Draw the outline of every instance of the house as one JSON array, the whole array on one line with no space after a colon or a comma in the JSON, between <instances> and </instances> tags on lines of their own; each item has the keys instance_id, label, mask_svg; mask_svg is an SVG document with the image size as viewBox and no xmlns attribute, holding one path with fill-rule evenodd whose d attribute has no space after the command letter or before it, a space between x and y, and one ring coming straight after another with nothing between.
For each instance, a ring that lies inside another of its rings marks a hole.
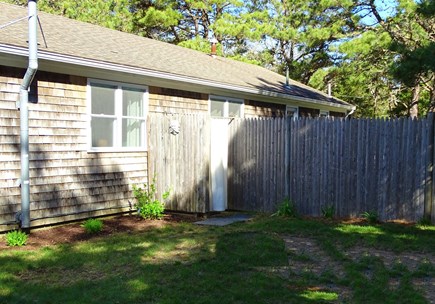
<instances>
[{"instance_id":1,"label":"house","mask_svg":"<svg viewBox=\"0 0 435 304\"><path fill-rule=\"evenodd\" d=\"M344 116L354 109L352 105L260 67L105 28L49 14L38 12L40 27L37 38L39 68L30 87L29 100L30 190L31 227L35 226L131 210L132 206L131 185L148 182L147 116L151 113L179 113L202 114L215 117L253 117L294 115L305 116ZM0 231L10 229L16 222L16 215L20 208L20 115L17 106L21 84L28 62L28 13L26 8L0 2ZM208 211L208 207L202 207L198 212Z\"/></svg>"}]
</instances>

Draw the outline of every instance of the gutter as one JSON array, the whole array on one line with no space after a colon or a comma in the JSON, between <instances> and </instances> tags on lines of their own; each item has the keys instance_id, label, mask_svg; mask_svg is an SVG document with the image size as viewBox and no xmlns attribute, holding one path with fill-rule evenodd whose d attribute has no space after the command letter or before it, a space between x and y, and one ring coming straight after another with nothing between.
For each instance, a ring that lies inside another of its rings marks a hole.
<instances>
[{"instance_id":1,"label":"gutter","mask_svg":"<svg viewBox=\"0 0 435 304\"><path fill-rule=\"evenodd\" d=\"M223 83L217 83L209 80L162 72L107 62L54 53L41 50L39 53L39 59L48 61L69 64L76 66L80 66L98 69L148 77L196 85L204 86L212 88L251 94L256 97L261 96L275 98L292 101L305 103L321 105L329 107L345 109L351 111L356 107L349 104L340 104L308 98L285 94L277 92L234 85ZM22 47L0 44L0 53L4 53L13 55L26 56L26 51Z\"/></svg>"},{"instance_id":2,"label":"gutter","mask_svg":"<svg viewBox=\"0 0 435 304\"><path fill-rule=\"evenodd\" d=\"M21 173L20 183L21 191L21 213L19 214L20 228L27 232L30 227L30 190L29 167L29 131L28 122L29 118L28 101L28 94L30 85L34 77L38 67L37 48L37 0L29 0L28 3L28 45L29 43L28 52L28 66L21 85L20 86L20 100L19 104L20 116L20 151Z\"/></svg>"}]
</instances>

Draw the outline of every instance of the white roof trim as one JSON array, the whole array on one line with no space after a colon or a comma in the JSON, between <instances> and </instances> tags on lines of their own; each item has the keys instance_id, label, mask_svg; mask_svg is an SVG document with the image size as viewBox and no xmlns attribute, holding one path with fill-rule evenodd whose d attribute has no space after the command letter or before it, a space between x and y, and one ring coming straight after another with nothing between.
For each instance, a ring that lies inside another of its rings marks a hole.
<instances>
[{"instance_id":1,"label":"white roof trim","mask_svg":"<svg viewBox=\"0 0 435 304\"><path fill-rule=\"evenodd\" d=\"M187 83L231 91L247 93L259 96L264 96L295 101L312 103L331 107L349 110L355 109L355 106L351 105L343 105L307 98L265 90L251 88L222 83L180 75L173 74L118 64L73 56L48 52L42 50L38 50L38 58L49 61L69 64L99 69L119 72L150 77ZM13 46L4 44L0 44L0 53L28 57L28 49L23 47Z\"/></svg>"}]
</instances>

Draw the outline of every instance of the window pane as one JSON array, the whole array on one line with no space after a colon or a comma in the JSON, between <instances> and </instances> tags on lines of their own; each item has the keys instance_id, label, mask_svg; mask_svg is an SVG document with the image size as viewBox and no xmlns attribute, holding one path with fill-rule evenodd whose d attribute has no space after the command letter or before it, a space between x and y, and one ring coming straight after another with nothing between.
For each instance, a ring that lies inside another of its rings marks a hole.
<instances>
[{"instance_id":1,"label":"window pane","mask_svg":"<svg viewBox=\"0 0 435 304\"><path fill-rule=\"evenodd\" d=\"M224 115L224 106L225 102L223 101L215 100L211 100L211 104L210 115L213 117L223 117Z\"/></svg>"},{"instance_id":2,"label":"window pane","mask_svg":"<svg viewBox=\"0 0 435 304\"><path fill-rule=\"evenodd\" d=\"M327 111L320 111L320 115L318 116L323 117L328 117L329 116L329 112Z\"/></svg>"},{"instance_id":3,"label":"window pane","mask_svg":"<svg viewBox=\"0 0 435 304\"><path fill-rule=\"evenodd\" d=\"M123 116L143 117L144 113L143 97L144 92L143 90L128 88L123 87Z\"/></svg>"},{"instance_id":4,"label":"window pane","mask_svg":"<svg viewBox=\"0 0 435 304\"><path fill-rule=\"evenodd\" d=\"M113 147L114 143L113 140L113 136L114 124L115 120L114 118L98 117L92 117L91 123L92 143L92 147Z\"/></svg>"},{"instance_id":5,"label":"window pane","mask_svg":"<svg viewBox=\"0 0 435 304\"><path fill-rule=\"evenodd\" d=\"M237 102L229 101L228 106L228 117L240 117L241 115L241 108L242 104Z\"/></svg>"},{"instance_id":6,"label":"window pane","mask_svg":"<svg viewBox=\"0 0 435 304\"><path fill-rule=\"evenodd\" d=\"M286 110L286 115L287 117L296 118L297 116L297 108L289 107L287 107Z\"/></svg>"},{"instance_id":7,"label":"window pane","mask_svg":"<svg viewBox=\"0 0 435 304\"><path fill-rule=\"evenodd\" d=\"M142 146L142 139L143 135L142 128L143 120L136 119L124 118L122 121L122 146L125 147L138 147Z\"/></svg>"},{"instance_id":8,"label":"window pane","mask_svg":"<svg viewBox=\"0 0 435 304\"><path fill-rule=\"evenodd\" d=\"M115 95L116 87L107 85L97 84L91 83L91 94L92 114L96 114L115 115Z\"/></svg>"}]
</instances>

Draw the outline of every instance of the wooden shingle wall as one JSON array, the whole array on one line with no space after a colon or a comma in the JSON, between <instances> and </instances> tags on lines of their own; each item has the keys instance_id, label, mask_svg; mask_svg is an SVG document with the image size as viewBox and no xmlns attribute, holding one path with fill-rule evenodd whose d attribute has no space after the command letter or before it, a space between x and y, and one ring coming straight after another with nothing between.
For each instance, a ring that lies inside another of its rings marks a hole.
<instances>
[{"instance_id":1,"label":"wooden shingle wall","mask_svg":"<svg viewBox=\"0 0 435 304\"><path fill-rule=\"evenodd\" d=\"M86 78L42 72L38 71L36 79L37 83L37 104L29 104L30 188L31 226L46 224L77 219L129 210L133 202L130 185L145 183L147 179L147 152L113 153L88 153L87 146L86 84ZM20 160L19 143L20 125L19 112L16 108L16 102L19 98L19 88L24 70L0 66L0 231L14 228L10 225L15 219L15 213L21 209L19 181L20 175Z\"/></svg>"},{"instance_id":2,"label":"wooden shingle wall","mask_svg":"<svg viewBox=\"0 0 435 304\"><path fill-rule=\"evenodd\" d=\"M268 103L261 102L249 100L246 100L244 107L244 118L265 117L284 117L286 109L286 106L284 105Z\"/></svg>"},{"instance_id":3,"label":"wooden shingle wall","mask_svg":"<svg viewBox=\"0 0 435 304\"><path fill-rule=\"evenodd\" d=\"M162 113L193 114L206 113L209 111L208 100L208 94L206 94L166 88L153 87L149 87L149 112Z\"/></svg>"}]
</instances>

